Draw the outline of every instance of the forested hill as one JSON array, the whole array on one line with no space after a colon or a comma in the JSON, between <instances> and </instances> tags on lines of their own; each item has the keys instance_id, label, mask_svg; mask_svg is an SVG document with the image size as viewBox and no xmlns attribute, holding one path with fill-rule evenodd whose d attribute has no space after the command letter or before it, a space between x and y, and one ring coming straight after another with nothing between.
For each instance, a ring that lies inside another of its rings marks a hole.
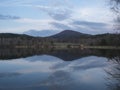
<instances>
[{"instance_id":1,"label":"forested hill","mask_svg":"<svg viewBox=\"0 0 120 90\"><path fill-rule=\"evenodd\" d=\"M19 34L7 33L0 33L0 38L15 38L19 37L23 38L21 37L28 38L32 38L32 36L27 35L23 34Z\"/></svg>"},{"instance_id":2,"label":"forested hill","mask_svg":"<svg viewBox=\"0 0 120 90\"><path fill-rule=\"evenodd\" d=\"M90 34L86 34L75 31L69 30L65 30L57 34L51 36L48 38L52 38L63 39L68 39L72 38L77 39L86 37L91 36Z\"/></svg>"},{"instance_id":3,"label":"forested hill","mask_svg":"<svg viewBox=\"0 0 120 90\"><path fill-rule=\"evenodd\" d=\"M47 47L51 47L57 43L70 43L77 44L75 43L79 44L91 46L97 46L95 45L100 46L120 46L120 34L107 34L93 35L85 34L74 31L68 30L64 30L66 31L63 31L59 33L49 37L43 37L45 38L37 37L30 36L23 34L17 34L5 33L1 33L0 36L0 47L2 47L2 48L7 46L8 47L12 47L10 48L17 47L33 47L35 48L39 47L37 48Z\"/></svg>"}]
</instances>

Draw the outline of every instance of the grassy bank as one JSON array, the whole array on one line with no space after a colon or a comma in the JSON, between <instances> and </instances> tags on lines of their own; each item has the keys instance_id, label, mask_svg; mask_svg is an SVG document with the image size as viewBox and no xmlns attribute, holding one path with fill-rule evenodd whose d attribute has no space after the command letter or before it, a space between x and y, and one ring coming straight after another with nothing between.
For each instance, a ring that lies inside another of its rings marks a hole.
<instances>
[{"instance_id":1,"label":"grassy bank","mask_svg":"<svg viewBox=\"0 0 120 90\"><path fill-rule=\"evenodd\" d=\"M86 49L119 49L120 51L120 46L89 46L81 44L67 43L55 43L53 44L45 44L37 46L31 45L30 46L24 45L19 45L14 47L17 48L24 48L22 49L26 48L30 48L39 49L37 48L42 49L52 48L59 49L67 49L71 48L75 49L73 48Z\"/></svg>"},{"instance_id":2,"label":"grassy bank","mask_svg":"<svg viewBox=\"0 0 120 90\"><path fill-rule=\"evenodd\" d=\"M120 49L120 46L99 46L101 45L95 46L89 46L81 44L67 43L55 43L53 46L53 47L58 48L75 48L88 49Z\"/></svg>"},{"instance_id":3,"label":"grassy bank","mask_svg":"<svg viewBox=\"0 0 120 90\"><path fill-rule=\"evenodd\" d=\"M96 49L120 49L120 46L84 46L83 48Z\"/></svg>"}]
</instances>

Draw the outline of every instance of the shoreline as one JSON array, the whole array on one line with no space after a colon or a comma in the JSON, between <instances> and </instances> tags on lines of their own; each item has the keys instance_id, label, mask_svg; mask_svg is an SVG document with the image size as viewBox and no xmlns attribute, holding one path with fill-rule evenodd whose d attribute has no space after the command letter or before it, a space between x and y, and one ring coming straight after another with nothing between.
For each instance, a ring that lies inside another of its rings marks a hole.
<instances>
[{"instance_id":1,"label":"shoreline","mask_svg":"<svg viewBox=\"0 0 120 90\"><path fill-rule=\"evenodd\" d=\"M73 45L61 45L63 46L59 45L55 45L51 46L47 46L49 47L43 46L38 47L32 46L15 46L15 48L19 48L23 49L26 48L24 49L29 48L38 49L36 48L45 49L49 48L60 49L74 49L78 48L79 49L116 49L120 50L120 46L87 46Z\"/></svg>"}]
</instances>

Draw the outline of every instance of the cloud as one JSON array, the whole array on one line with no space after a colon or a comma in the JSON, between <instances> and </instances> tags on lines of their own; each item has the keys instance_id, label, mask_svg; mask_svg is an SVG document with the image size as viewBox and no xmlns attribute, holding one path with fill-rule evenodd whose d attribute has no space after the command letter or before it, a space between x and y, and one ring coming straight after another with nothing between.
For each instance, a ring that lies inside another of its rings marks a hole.
<instances>
[{"instance_id":1,"label":"cloud","mask_svg":"<svg viewBox=\"0 0 120 90\"><path fill-rule=\"evenodd\" d=\"M97 22L97 21L104 22L108 22L108 23L112 21L113 20L113 16L115 16L107 9L109 8L104 7L106 8L100 7L88 7L90 6L86 7L76 8L75 7L74 12L72 16L72 18L84 20L88 21L92 21Z\"/></svg>"},{"instance_id":2,"label":"cloud","mask_svg":"<svg viewBox=\"0 0 120 90\"><path fill-rule=\"evenodd\" d=\"M73 24L78 25L93 26L98 26L102 27L107 25L107 24L99 22L95 22L85 21L82 21L76 20L72 22Z\"/></svg>"},{"instance_id":3,"label":"cloud","mask_svg":"<svg viewBox=\"0 0 120 90\"><path fill-rule=\"evenodd\" d=\"M47 6L35 6L40 9L38 10L41 10L45 12L52 18L59 21L62 21L70 18L72 13L72 10L67 7L62 6L64 7L61 6L59 7L60 6L56 7L52 6L53 7Z\"/></svg>"},{"instance_id":4,"label":"cloud","mask_svg":"<svg viewBox=\"0 0 120 90\"><path fill-rule=\"evenodd\" d=\"M50 24L56 28L58 29L67 30L72 28L67 24L65 24L57 22L51 22Z\"/></svg>"},{"instance_id":5,"label":"cloud","mask_svg":"<svg viewBox=\"0 0 120 90\"><path fill-rule=\"evenodd\" d=\"M46 16L43 16L43 19L38 19L28 18L21 18L16 16L6 15L0 15L0 20L16 20L13 22L15 22L20 25L15 25L14 23L14 27L12 27L10 26L3 29L5 31L22 32L30 29L45 30L59 30L59 31L67 29L74 30L81 32L88 33L94 33L92 34L98 33L102 33L111 31L111 26L103 22L109 22L110 24L111 13L110 15L108 10L101 7L91 7L87 6L83 7L80 6L74 7L73 6L74 3L71 4L69 3L75 1L73 0L36 0L23 0L25 1L17 0L10 0L12 1L7 0L3 0L0 4L0 5L7 6L8 9L9 5L11 7L16 7L14 8L20 7L18 8L22 7L21 9L22 11L22 8L29 8L29 9L33 8L33 10L36 9L38 9L38 12L42 12L41 11L46 14L50 17L49 19L45 20ZM101 22L96 22L99 21ZM38 14L37 12L36 14ZM37 16L35 17L37 18ZM6 27L6 24L5 25Z\"/></svg>"},{"instance_id":6,"label":"cloud","mask_svg":"<svg viewBox=\"0 0 120 90\"><path fill-rule=\"evenodd\" d=\"M71 10L66 8L62 8L58 7L60 8L56 8L49 12L48 10L48 13L53 19L58 20L63 20L67 19L71 17Z\"/></svg>"},{"instance_id":7,"label":"cloud","mask_svg":"<svg viewBox=\"0 0 120 90\"><path fill-rule=\"evenodd\" d=\"M0 6L5 6L9 7L7 6L14 7L12 6L16 7L19 6L26 7L30 7L37 8L42 11L46 13L53 19L60 21L65 20L71 17L72 12L71 8L69 4L69 1L67 0L45 0L47 1L39 0L23 0L25 1L17 0L13 0L9 1L8 0L1 2ZM46 4L40 4L44 2Z\"/></svg>"},{"instance_id":8,"label":"cloud","mask_svg":"<svg viewBox=\"0 0 120 90\"><path fill-rule=\"evenodd\" d=\"M1 1L0 2L0 6L7 7L11 7L22 6L36 2L41 2L43 0L3 0Z\"/></svg>"},{"instance_id":9,"label":"cloud","mask_svg":"<svg viewBox=\"0 0 120 90\"><path fill-rule=\"evenodd\" d=\"M74 20L71 24L77 26L82 26L93 29L102 29L106 27L108 25L105 23L97 22L85 21Z\"/></svg>"},{"instance_id":10,"label":"cloud","mask_svg":"<svg viewBox=\"0 0 120 90\"><path fill-rule=\"evenodd\" d=\"M106 33L110 33L114 32L111 26L111 24L100 22L84 21L76 20L71 22L70 21L70 25L74 27L74 30L84 33L93 34L99 34L97 33L101 34Z\"/></svg>"},{"instance_id":11,"label":"cloud","mask_svg":"<svg viewBox=\"0 0 120 90\"><path fill-rule=\"evenodd\" d=\"M0 14L0 20L14 20L19 19L21 18L17 16L5 15Z\"/></svg>"},{"instance_id":12,"label":"cloud","mask_svg":"<svg viewBox=\"0 0 120 90\"><path fill-rule=\"evenodd\" d=\"M20 34L21 33L27 30L29 30L33 29L41 31L42 30L55 30L59 32L59 31L66 30L74 30L82 33L95 34L102 33L106 33L113 32L112 27L112 25L100 22L86 21L76 20L72 20L58 21L51 19L47 20L49 19L45 20L46 19L42 20L38 19L24 18L19 19L15 20L16 23L21 23L19 24L21 25L10 28L9 27L7 28L2 29L5 30L0 32L18 32L18 30Z\"/></svg>"},{"instance_id":13,"label":"cloud","mask_svg":"<svg viewBox=\"0 0 120 90\"><path fill-rule=\"evenodd\" d=\"M74 30L82 33L94 34L96 34L100 33L98 34L104 33L108 33L113 32L111 25L112 24L109 24L101 22L96 22L88 21L74 20L66 20L68 21L60 22L53 21L48 24L52 25L55 29L56 27L56 30L61 30L59 31L64 30L68 30L66 29L70 30Z\"/></svg>"},{"instance_id":14,"label":"cloud","mask_svg":"<svg viewBox=\"0 0 120 90\"><path fill-rule=\"evenodd\" d=\"M39 23L37 24L42 23L40 24L45 23L46 23L46 24L52 21L53 20L47 20L49 19L45 20L46 19L42 20L38 19L24 18L23 18L16 20L17 22L22 23L29 23L34 24L35 22L35 24Z\"/></svg>"},{"instance_id":15,"label":"cloud","mask_svg":"<svg viewBox=\"0 0 120 90\"><path fill-rule=\"evenodd\" d=\"M68 19L72 16L72 12L73 12L67 0L51 0L50 5L27 5L30 6L35 7L39 9L40 10L41 10L46 13L53 19L60 21L62 21Z\"/></svg>"},{"instance_id":16,"label":"cloud","mask_svg":"<svg viewBox=\"0 0 120 90\"><path fill-rule=\"evenodd\" d=\"M23 33L25 31L33 29L41 31L42 30L55 30L55 28L51 25L48 23L53 22L55 21L51 20L45 19L47 20L43 19L45 20L37 19L25 18L22 18L12 21L10 19L10 23L5 21L6 23L5 22L6 27L1 27L0 28L1 28L0 32L4 32L4 33L8 32L15 33ZM12 23L11 22L14 22L14 24ZM3 22L3 25L2 26L5 24Z\"/></svg>"}]
</instances>

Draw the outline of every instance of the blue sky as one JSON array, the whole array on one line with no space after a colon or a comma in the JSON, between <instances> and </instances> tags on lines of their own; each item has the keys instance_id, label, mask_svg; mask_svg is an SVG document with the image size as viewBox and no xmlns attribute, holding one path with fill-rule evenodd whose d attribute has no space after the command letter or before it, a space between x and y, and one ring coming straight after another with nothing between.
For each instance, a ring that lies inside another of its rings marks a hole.
<instances>
[{"instance_id":1,"label":"blue sky","mask_svg":"<svg viewBox=\"0 0 120 90\"><path fill-rule=\"evenodd\" d=\"M0 0L0 33L10 32L11 33L22 33L25 31L32 30L30 29L41 30L56 30L60 31L64 30L69 29L85 33L96 34L100 33L104 33L113 32L112 24L113 16L109 8L107 0Z\"/></svg>"}]
</instances>

